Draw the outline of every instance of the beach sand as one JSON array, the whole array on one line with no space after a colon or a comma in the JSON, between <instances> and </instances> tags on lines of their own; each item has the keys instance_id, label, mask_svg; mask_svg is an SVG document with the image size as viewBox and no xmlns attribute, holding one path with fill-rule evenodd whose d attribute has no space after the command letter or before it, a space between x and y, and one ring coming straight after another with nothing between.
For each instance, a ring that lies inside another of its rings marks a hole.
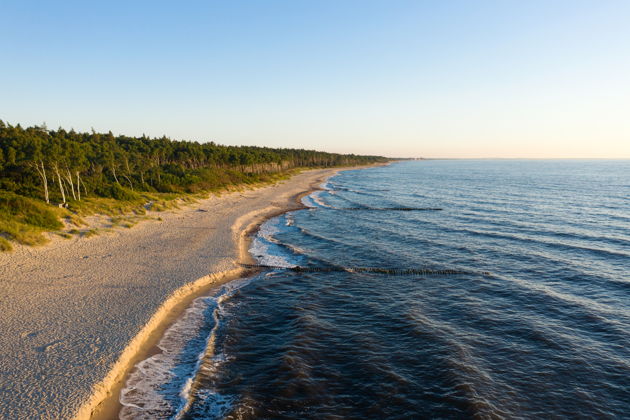
<instances>
[{"instance_id":1,"label":"beach sand","mask_svg":"<svg viewBox=\"0 0 630 420\"><path fill-rule=\"evenodd\" d=\"M249 274L238 263L250 261L247 238L265 219L289 210L300 208L299 196L312 190L340 169L323 169L303 172L275 185L208 198L181 210L159 213L163 221L146 221L131 229L121 229L99 236L69 240L56 240L47 246L38 248L19 247L13 252L0 255L0 419L30 419L111 418L117 416L118 393L130 368L151 354L163 332L185 309L192 300L223 282Z\"/></svg>"}]
</instances>

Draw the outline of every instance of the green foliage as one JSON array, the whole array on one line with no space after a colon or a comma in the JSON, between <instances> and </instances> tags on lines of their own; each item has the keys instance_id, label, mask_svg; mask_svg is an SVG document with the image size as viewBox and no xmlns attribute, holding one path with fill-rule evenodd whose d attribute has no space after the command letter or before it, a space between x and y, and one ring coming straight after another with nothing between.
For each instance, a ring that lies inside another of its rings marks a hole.
<instances>
[{"instance_id":1,"label":"green foliage","mask_svg":"<svg viewBox=\"0 0 630 420\"><path fill-rule=\"evenodd\" d=\"M54 230L62 228L63 224L58 219L58 214L53 208L35 200L20 196L16 194L9 192L0 191L0 217L4 216L6 220L11 219L21 223L46 230Z\"/></svg>"},{"instance_id":2,"label":"green foliage","mask_svg":"<svg viewBox=\"0 0 630 420\"><path fill-rule=\"evenodd\" d=\"M12 250L13 249L11 244L9 241L2 237L0 237L0 252L7 252Z\"/></svg>"},{"instance_id":3,"label":"green foliage","mask_svg":"<svg viewBox=\"0 0 630 420\"><path fill-rule=\"evenodd\" d=\"M48 186L49 201L56 203L77 201L88 196L98 196L128 201L137 199L140 192L156 192L175 193L217 190L233 184L263 182L266 175L281 173L300 167L324 167L364 164L385 161L383 157L346 155L299 149L278 149L248 146L222 146L212 142L204 143L171 140L165 137L159 138L115 136L111 133L80 133L63 129L49 130L44 126L24 127L1 123L0 128L0 188L33 198L45 199Z\"/></svg>"},{"instance_id":4,"label":"green foliage","mask_svg":"<svg viewBox=\"0 0 630 420\"><path fill-rule=\"evenodd\" d=\"M15 241L21 244L28 245L40 245L46 243L47 239L42 234L42 229L22 223L12 218L8 217L4 214L0 214L0 234L3 238L7 238Z\"/></svg>"},{"instance_id":5,"label":"green foliage","mask_svg":"<svg viewBox=\"0 0 630 420\"><path fill-rule=\"evenodd\" d=\"M115 183L110 188L109 195L105 195L113 198L117 200L130 201L137 200L140 196L134 192Z\"/></svg>"},{"instance_id":6,"label":"green foliage","mask_svg":"<svg viewBox=\"0 0 630 420\"><path fill-rule=\"evenodd\" d=\"M83 233L83 236L87 238L90 237L98 235L98 229L89 229Z\"/></svg>"},{"instance_id":7,"label":"green foliage","mask_svg":"<svg viewBox=\"0 0 630 420\"><path fill-rule=\"evenodd\" d=\"M144 204L151 203L151 210L158 211L176 207L185 194L217 192L233 186L252 185L280 180L296 168L367 164L386 161L383 157L345 155L298 149L277 149L262 147L241 147L173 140L163 137L159 138L115 136L111 133L80 133L63 129L49 130L44 126L24 127L7 124L0 120L0 239L0 248L7 250L6 239L32 245L47 242L41 232L59 230L64 226L58 219L63 216L77 227L83 223L80 216L98 213L113 216L132 212L137 215L145 214ZM86 231L84 237L97 232Z\"/></svg>"},{"instance_id":8,"label":"green foliage","mask_svg":"<svg viewBox=\"0 0 630 420\"><path fill-rule=\"evenodd\" d=\"M62 228L63 224L59 221L59 217L63 215L66 211L52 207L31 198L23 197L11 192L0 191L0 236L5 243L7 238L25 245L40 245L46 243L48 240L42 233L46 231L56 230ZM0 244L0 248L4 251L10 250L10 247Z\"/></svg>"}]
</instances>

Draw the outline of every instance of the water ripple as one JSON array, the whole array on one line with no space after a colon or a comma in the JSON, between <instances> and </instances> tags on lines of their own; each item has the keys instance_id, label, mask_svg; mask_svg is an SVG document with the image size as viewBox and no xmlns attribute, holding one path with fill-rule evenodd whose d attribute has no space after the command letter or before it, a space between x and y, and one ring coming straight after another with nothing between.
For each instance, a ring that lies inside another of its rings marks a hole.
<instances>
[{"instance_id":1,"label":"water ripple","mask_svg":"<svg viewBox=\"0 0 630 420\"><path fill-rule=\"evenodd\" d=\"M630 363L630 237L628 205L630 162L624 161L427 161L398 163L387 167L341 173L324 185L325 189L304 201L315 209L296 212L265 225L254 248L261 264L283 267L263 274L238 289L221 306L220 328L214 330L213 348L205 347L200 368L192 382L184 418L270 419L545 418L625 418L628 414ZM343 267L456 268L461 271L446 277L407 273L390 277L384 272L364 272ZM443 211L393 211L393 209L439 208ZM206 332L217 323L206 316ZM382 211L338 211L352 208Z\"/></svg>"}]
</instances>

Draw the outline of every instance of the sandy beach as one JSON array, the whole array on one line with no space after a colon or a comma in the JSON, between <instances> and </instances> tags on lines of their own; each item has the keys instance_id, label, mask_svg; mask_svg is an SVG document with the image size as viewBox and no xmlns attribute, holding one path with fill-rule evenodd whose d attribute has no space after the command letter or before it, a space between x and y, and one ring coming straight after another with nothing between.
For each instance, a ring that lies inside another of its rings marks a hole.
<instances>
[{"instance_id":1,"label":"sandy beach","mask_svg":"<svg viewBox=\"0 0 630 420\"><path fill-rule=\"evenodd\" d=\"M247 238L263 220L285 211L299 208L299 195L312 190L340 169L308 170L276 185L206 199L180 210L160 213L161 221L146 221L131 229L121 229L96 237L55 241L47 246L38 248L21 247L11 253L0 254L0 349L0 418L29 419L109 418L116 415L117 394L128 370L137 362L150 355L165 328L176 319L191 301L221 283L247 274L239 263L248 261Z\"/></svg>"}]
</instances>

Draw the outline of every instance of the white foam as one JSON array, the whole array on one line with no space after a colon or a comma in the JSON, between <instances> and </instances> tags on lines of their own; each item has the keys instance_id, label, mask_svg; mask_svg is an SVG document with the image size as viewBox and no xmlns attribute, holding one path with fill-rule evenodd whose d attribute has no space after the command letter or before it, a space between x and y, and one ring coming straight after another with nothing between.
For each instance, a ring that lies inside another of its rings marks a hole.
<instances>
[{"instance_id":1,"label":"white foam","mask_svg":"<svg viewBox=\"0 0 630 420\"><path fill-rule=\"evenodd\" d=\"M225 315L222 303L233 295L235 291L249 283L252 279L242 279L227 284L214 296L196 298L180 319L168 329L157 346L163 351L139 363L129 377L121 393L120 401L123 406L119 416L122 420L131 419L179 418L185 414L193 400L191 394L195 377L202 367L207 371L209 367L204 363L204 359L211 357L213 372L227 359L223 354L215 354L214 342L220 323L220 317ZM211 390L205 390L207 395L214 394L213 398L220 407L217 412L223 412L227 409L232 398ZM203 337L209 326L212 330Z\"/></svg>"},{"instance_id":2,"label":"white foam","mask_svg":"<svg viewBox=\"0 0 630 420\"><path fill-rule=\"evenodd\" d=\"M298 261L296 261L296 256L289 251L284 247L280 246L278 241L274 237L274 235L292 226L293 219L287 219L286 215L268 220L261 226L257 235L250 246L250 254L253 255L259 264L272 266L289 268L298 265Z\"/></svg>"},{"instance_id":3,"label":"white foam","mask_svg":"<svg viewBox=\"0 0 630 420\"><path fill-rule=\"evenodd\" d=\"M128 379L120 395L120 401L123 407L120 413L120 419L147 419L164 418L177 419L185 415L191 407L193 401L200 400L204 416L211 418L220 418L230 411L234 398L210 389L196 390L193 384L198 373L202 371L205 376L212 377L229 358L215 348L216 335L220 325L220 320L225 316L223 302L231 297L235 292L253 279L243 279L228 283L212 296L197 298L181 317L165 333L158 345L162 352L138 363ZM293 267L297 265L296 255L286 247L281 246L274 236L287 229L294 229L294 216L288 214L265 221L249 249L260 264L282 267Z\"/></svg>"},{"instance_id":4,"label":"white foam","mask_svg":"<svg viewBox=\"0 0 630 420\"><path fill-rule=\"evenodd\" d=\"M330 182L325 182L319 186L323 189L319 191L315 191L308 195L304 196L301 200L302 204L309 208L334 208L326 203L322 200L321 194L325 192L325 193L334 194L335 192Z\"/></svg>"},{"instance_id":5,"label":"white foam","mask_svg":"<svg viewBox=\"0 0 630 420\"><path fill-rule=\"evenodd\" d=\"M316 203L318 207L330 208L334 208L323 201L321 197L322 191L317 191L311 194L312 201Z\"/></svg>"},{"instance_id":6,"label":"white foam","mask_svg":"<svg viewBox=\"0 0 630 420\"><path fill-rule=\"evenodd\" d=\"M310 195L305 195L307 196L302 197L301 201L303 205L309 208L315 208L319 207L313 200Z\"/></svg>"},{"instance_id":7,"label":"white foam","mask_svg":"<svg viewBox=\"0 0 630 420\"><path fill-rule=\"evenodd\" d=\"M234 398L224 396L218 393L204 389L197 392L196 396L202 403L202 413L195 412L194 415L202 414L204 419L220 419L225 417L233 408Z\"/></svg>"}]
</instances>

